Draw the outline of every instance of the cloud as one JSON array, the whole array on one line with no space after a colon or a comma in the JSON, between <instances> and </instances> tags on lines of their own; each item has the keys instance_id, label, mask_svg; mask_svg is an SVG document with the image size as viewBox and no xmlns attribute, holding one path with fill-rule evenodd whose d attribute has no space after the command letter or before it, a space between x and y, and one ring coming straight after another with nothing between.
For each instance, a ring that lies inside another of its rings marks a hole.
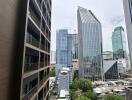
<instances>
[{"instance_id":1,"label":"cloud","mask_svg":"<svg viewBox=\"0 0 132 100\"><path fill-rule=\"evenodd\" d=\"M124 16L118 16L114 17L113 19L111 19L110 23L114 26L116 26L121 25L124 21Z\"/></svg>"}]
</instances>

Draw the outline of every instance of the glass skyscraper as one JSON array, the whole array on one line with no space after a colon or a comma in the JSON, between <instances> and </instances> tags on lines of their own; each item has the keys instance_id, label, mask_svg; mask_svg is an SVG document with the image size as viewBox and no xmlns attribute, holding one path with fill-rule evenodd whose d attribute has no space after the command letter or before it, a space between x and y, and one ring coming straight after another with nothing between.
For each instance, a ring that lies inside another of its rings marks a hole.
<instances>
[{"instance_id":1,"label":"glass skyscraper","mask_svg":"<svg viewBox=\"0 0 132 100\"><path fill-rule=\"evenodd\" d=\"M93 81L100 80L104 79L103 78L103 70L102 61L103 63L102 56L102 33L101 24L97 18L95 16L90 10L87 10L81 7L79 7L78 10L78 16L77 14L78 20L78 27L79 43L79 74L81 78L89 79Z\"/></svg>"},{"instance_id":2,"label":"glass skyscraper","mask_svg":"<svg viewBox=\"0 0 132 100\"><path fill-rule=\"evenodd\" d=\"M78 59L78 34L72 34L72 59L74 60Z\"/></svg>"},{"instance_id":3,"label":"glass skyscraper","mask_svg":"<svg viewBox=\"0 0 132 100\"><path fill-rule=\"evenodd\" d=\"M112 34L112 41L113 53L113 57L114 59L125 58L126 56L126 41L124 32L124 28L120 26L121 27L117 27L115 28L113 33Z\"/></svg>"},{"instance_id":4,"label":"glass skyscraper","mask_svg":"<svg viewBox=\"0 0 132 100\"><path fill-rule=\"evenodd\" d=\"M60 69L61 70L63 67L71 67L72 65L72 35L70 34L68 34L68 30L66 29L60 29L62 30L57 30L56 39L56 70L58 74Z\"/></svg>"}]
</instances>

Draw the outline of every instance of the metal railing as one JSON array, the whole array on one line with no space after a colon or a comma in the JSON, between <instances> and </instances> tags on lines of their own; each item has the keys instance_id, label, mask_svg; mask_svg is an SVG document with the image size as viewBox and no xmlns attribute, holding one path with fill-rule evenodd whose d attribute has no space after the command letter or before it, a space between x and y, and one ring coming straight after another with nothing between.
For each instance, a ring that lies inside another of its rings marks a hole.
<instances>
[{"instance_id":1,"label":"metal railing","mask_svg":"<svg viewBox=\"0 0 132 100\"><path fill-rule=\"evenodd\" d=\"M38 67L38 63L25 63L24 72L33 71L31 70L36 70Z\"/></svg>"},{"instance_id":2,"label":"metal railing","mask_svg":"<svg viewBox=\"0 0 132 100\"><path fill-rule=\"evenodd\" d=\"M27 42L28 43L34 46L39 47L39 41L29 33L27 33L28 35L26 40Z\"/></svg>"}]
</instances>

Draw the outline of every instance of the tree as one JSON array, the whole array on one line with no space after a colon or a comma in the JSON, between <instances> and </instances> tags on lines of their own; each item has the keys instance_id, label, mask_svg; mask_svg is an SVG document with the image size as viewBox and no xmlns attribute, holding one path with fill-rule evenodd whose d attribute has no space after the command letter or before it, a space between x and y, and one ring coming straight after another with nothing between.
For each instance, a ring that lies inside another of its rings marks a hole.
<instances>
[{"instance_id":1,"label":"tree","mask_svg":"<svg viewBox=\"0 0 132 100\"><path fill-rule=\"evenodd\" d=\"M74 74L73 80L78 79L79 79L79 74L77 69L76 71L75 69Z\"/></svg>"},{"instance_id":2,"label":"tree","mask_svg":"<svg viewBox=\"0 0 132 100\"><path fill-rule=\"evenodd\" d=\"M50 73L50 77L55 77L55 67L51 69L49 75Z\"/></svg>"},{"instance_id":3,"label":"tree","mask_svg":"<svg viewBox=\"0 0 132 100\"><path fill-rule=\"evenodd\" d=\"M92 85L91 81L85 79L81 79L78 81L79 89L80 89L84 92L85 92L89 91L87 90L92 91L93 87L93 83Z\"/></svg>"},{"instance_id":4,"label":"tree","mask_svg":"<svg viewBox=\"0 0 132 100\"><path fill-rule=\"evenodd\" d=\"M105 96L104 95L104 100L124 100L123 97L115 94L109 94Z\"/></svg>"}]
</instances>

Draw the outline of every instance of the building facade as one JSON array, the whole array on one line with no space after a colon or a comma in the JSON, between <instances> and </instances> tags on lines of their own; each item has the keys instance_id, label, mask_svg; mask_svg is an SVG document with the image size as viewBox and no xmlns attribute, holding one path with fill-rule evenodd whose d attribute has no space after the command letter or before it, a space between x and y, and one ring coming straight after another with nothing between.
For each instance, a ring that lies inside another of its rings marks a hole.
<instances>
[{"instance_id":1,"label":"building facade","mask_svg":"<svg viewBox=\"0 0 132 100\"><path fill-rule=\"evenodd\" d=\"M103 78L102 71L103 73L102 66L103 68L102 64L103 60L102 55L102 31L101 24L95 16L90 10L87 10L79 6L77 14L78 20L78 27L79 43L79 65L80 69L79 70L79 74L81 78L89 79L93 81L98 80L102 80Z\"/></svg>"},{"instance_id":2,"label":"building facade","mask_svg":"<svg viewBox=\"0 0 132 100\"><path fill-rule=\"evenodd\" d=\"M114 59L125 58L126 58L126 54L127 56L126 51L126 40L125 36L124 29L123 27L117 27L113 30L115 31L112 33L112 41L113 55Z\"/></svg>"},{"instance_id":3,"label":"building facade","mask_svg":"<svg viewBox=\"0 0 132 100\"><path fill-rule=\"evenodd\" d=\"M128 43L129 51L130 59L130 63L132 69L132 33L131 35L132 31L132 1L130 0L123 0L124 7L124 11L126 24L127 33Z\"/></svg>"},{"instance_id":4,"label":"building facade","mask_svg":"<svg viewBox=\"0 0 132 100\"><path fill-rule=\"evenodd\" d=\"M119 74L118 69L118 65L116 60L105 60L103 61L103 65L104 71L103 69L104 73L104 79L107 80L114 80L118 79Z\"/></svg>"},{"instance_id":5,"label":"building facade","mask_svg":"<svg viewBox=\"0 0 132 100\"><path fill-rule=\"evenodd\" d=\"M56 63L56 51L51 51L50 54L50 64L55 65Z\"/></svg>"},{"instance_id":6,"label":"building facade","mask_svg":"<svg viewBox=\"0 0 132 100\"><path fill-rule=\"evenodd\" d=\"M61 90L64 90L69 92L70 76L70 69L69 68L65 68L63 67L60 72L58 76L58 92L59 94Z\"/></svg>"},{"instance_id":7,"label":"building facade","mask_svg":"<svg viewBox=\"0 0 132 100\"><path fill-rule=\"evenodd\" d=\"M78 48L79 50L78 45L78 34L71 34L72 36L72 62L73 68L79 68L79 64L78 55Z\"/></svg>"},{"instance_id":8,"label":"building facade","mask_svg":"<svg viewBox=\"0 0 132 100\"><path fill-rule=\"evenodd\" d=\"M113 52L109 51L104 51L103 54L103 60L112 60L113 58Z\"/></svg>"},{"instance_id":9,"label":"building facade","mask_svg":"<svg viewBox=\"0 0 132 100\"><path fill-rule=\"evenodd\" d=\"M21 0L15 1L17 0L8 1L8 2L3 0L2 3L1 7L7 9L8 13L4 14L6 12L3 12L0 14L6 16L1 19L0 20L5 20L5 23L7 20L7 23L1 25L1 27L6 27L6 29L3 28L2 31L3 31L0 37L4 38L3 39L1 43L3 43L2 46L4 51L5 48L5 52L1 52L1 53L6 54L6 52L11 51L5 55L5 57L7 59L3 59L3 62L7 61L6 65L3 63L2 67L6 67L2 69L3 73L3 74L0 79L0 98L2 100L46 100L48 99L49 89L49 76L50 54L50 48L51 26L51 7L52 3L51 0L46 1L44 0ZM11 71L5 73L4 71L7 71L7 69ZM4 73L6 74L6 78L5 75L3 78ZM5 44L8 42L8 45ZM1 87L4 87L3 90ZM8 40L7 42L4 40ZM4 47L7 46L6 48ZM11 59L10 61L8 60ZM6 80L8 81L3 81Z\"/></svg>"},{"instance_id":10,"label":"building facade","mask_svg":"<svg viewBox=\"0 0 132 100\"><path fill-rule=\"evenodd\" d=\"M56 74L58 75L60 70L64 67L71 67L72 65L72 37L69 33L68 35L68 30L66 29L60 29L62 30L58 30L56 36Z\"/></svg>"}]
</instances>

